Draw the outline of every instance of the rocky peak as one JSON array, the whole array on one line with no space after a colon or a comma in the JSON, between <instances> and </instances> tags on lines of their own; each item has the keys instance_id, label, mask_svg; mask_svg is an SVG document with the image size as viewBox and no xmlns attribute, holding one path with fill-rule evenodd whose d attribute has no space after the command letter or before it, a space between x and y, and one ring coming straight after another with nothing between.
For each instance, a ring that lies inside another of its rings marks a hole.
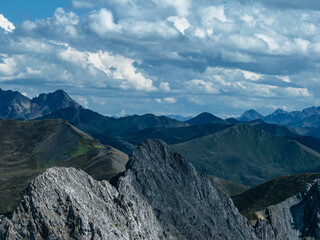
<instances>
[{"instance_id":1,"label":"rocky peak","mask_svg":"<svg viewBox=\"0 0 320 240\"><path fill-rule=\"evenodd\" d=\"M32 238L37 239L167 239L256 239L252 229L246 219L240 215L230 199L212 186L206 176L198 174L195 169L178 154L172 152L166 144L159 140L148 140L141 144L131 155L126 167L126 171L114 181L115 188L107 181L96 181L82 171L71 168L51 168L37 178L31 183L17 208L10 219L4 218L0 219L0 235L12 239Z\"/></svg>"},{"instance_id":2,"label":"rocky peak","mask_svg":"<svg viewBox=\"0 0 320 240\"><path fill-rule=\"evenodd\" d=\"M288 112L279 108L280 109L278 109L271 114L273 116L284 114L288 114Z\"/></svg>"},{"instance_id":3,"label":"rocky peak","mask_svg":"<svg viewBox=\"0 0 320 240\"><path fill-rule=\"evenodd\" d=\"M237 120L244 121L251 121L259 119L263 120L262 119L264 118L263 115L260 114L256 111L252 109L250 110L249 110L243 113L239 119Z\"/></svg>"}]
</instances>

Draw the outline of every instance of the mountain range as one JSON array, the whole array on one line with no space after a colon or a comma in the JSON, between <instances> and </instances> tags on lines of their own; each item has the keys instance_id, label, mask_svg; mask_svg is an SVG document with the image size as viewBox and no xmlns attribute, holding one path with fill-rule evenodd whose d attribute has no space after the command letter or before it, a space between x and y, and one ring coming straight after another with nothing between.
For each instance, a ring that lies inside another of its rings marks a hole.
<instances>
[{"instance_id":1,"label":"mountain range","mask_svg":"<svg viewBox=\"0 0 320 240\"><path fill-rule=\"evenodd\" d=\"M249 186L253 186L281 175L315 171L319 170L318 160L320 151L319 140L315 138L302 136L294 129L290 127L266 123L261 119L248 122L242 122L232 118L224 120L209 113L203 113L185 122L181 122L164 116L156 116L152 114L147 114L140 116L136 115L118 118L107 117L93 111L84 108L71 99L66 92L59 90L53 93L43 94L30 101L35 102L44 109L59 109L51 113L39 117L35 120L54 119L63 119L82 131L97 139L102 143L113 147L128 154L141 142L147 139L154 138L160 139L171 145L176 150L182 153L189 162L193 163L197 170L211 174L221 178ZM2 91L4 95L14 95L21 99L22 94L10 91ZM233 171L233 161L242 167L242 171ZM251 110L250 115L257 115Z\"/></svg>"},{"instance_id":2,"label":"mountain range","mask_svg":"<svg viewBox=\"0 0 320 240\"><path fill-rule=\"evenodd\" d=\"M249 110L245 112L242 116L237 119L243 121L251 121L259 119L267 123L282 125L285 125L296 128L314 128L318 129L320 126L320 107L316 107L312 107L306 108L301 111L296 111L288 112L281 109L278 109L269 115L265 116L260 114L254 110Z\"/></svg>"},{"instance_id":3,"label":"mountain range","mask_svg":"<svg viewBox=\"0 0 320 240\"><path fill-rule=\"evenodd\" d=\"M52 93L45 94L41 94L37 97L30 99L18 92L9 90L5 91L0 88L0 117L6 119L33 119L45 115L49 114L63 108L71 107L75 109L83 108L77 102L73 100L62 90L58 90Z\"/></svg>"},{"instance_id":4,"label":"mountain range","mask_svg":"<svg viewBox=\"0 0 320 240\"><path fill-rule=\"evenodd\" d=\"M320 180L316 180L295 195L273 206L269 206L258 213L261 217L256 220L255 225L251 226L248 220L240 214L230 198L212 185L208 177L199 173L177 153L172 152L164 142L157 140L147 140L132 152L125 171L113 178L110 182L95 180L83 171L72 168L50 168L32 181L24 193L20 203L10 217L0 217L0 234L3 239L135 239L170 239L174 240L191 239L243 239L264 240L277 239L281 240L290 239L320 239L320 233L318 224L320 211L319 201L320 191Z\"/></svg>"},{"instance_id":5,"label":"mountain range","mask_svg":"<svg viewBox=\"0 0 320 240\"><path fill-rule=\"evenodd\" d=\"M319 239L320 207L320 139L310 136L302 136L301 132L317 132L315 127L296 127L293 121L317 122L317 108L289 113L279 110L271 116L264 117L251 109L239 119L222 119L206 112L185 121L179 121L166 116L156 116L152 114L127 116L119 118L107 117L83 107L70 98L67 93L61 90L30 99L17 92L0 90L0 101L1 110L0 129L0 215L0 239L262 239Z\"/></svg>"}]
</instances>

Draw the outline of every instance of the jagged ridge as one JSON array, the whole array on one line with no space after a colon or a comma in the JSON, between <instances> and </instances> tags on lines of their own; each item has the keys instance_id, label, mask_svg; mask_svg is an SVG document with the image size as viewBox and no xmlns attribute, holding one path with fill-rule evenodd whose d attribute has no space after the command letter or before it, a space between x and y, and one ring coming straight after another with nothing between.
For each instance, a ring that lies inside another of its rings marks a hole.
<instances>
[{"instance_id":1,"label":"jagged ridge","mask_svg":"<svg viewBox=\"0 0 320 240\"><path fill-rule=\"evenodd\" d=\"M51 168L34 180L27 190L19 206L15 211L11 219L2 218L0 227L3 238L12 238L16 239L29 238L72 239L228 239L255 239L253 231L246 219L240 215L230 199L218 190L214 189L205 175L199 175L192 166L188 163L178 154L172 152L164 142L157 140L148 140L138 147L131 155L128 163L126 172L116 180L115 188L106 181L99 182L94 180L84 172L70 168Z\"/></svg>"}]
</instances>

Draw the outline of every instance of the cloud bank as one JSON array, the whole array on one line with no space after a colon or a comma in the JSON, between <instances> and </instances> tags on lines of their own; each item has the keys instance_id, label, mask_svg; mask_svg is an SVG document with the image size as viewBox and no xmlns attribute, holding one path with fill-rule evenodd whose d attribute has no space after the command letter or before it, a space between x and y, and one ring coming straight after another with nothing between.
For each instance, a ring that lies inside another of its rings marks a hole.
<instances>
[{"instance_id":1,"label":"cloud bank","mask_svg":"<svg viewBox=\"0 0 320 240\"><path fill-rule=\"evenodd\" d=\"M159 114L175 113L187 115L207 111L220 115L237 115L249 108L254 108L265 114L280 107L292 110L320 104L319 96L320 84L319 78L320 64L320 33L318 28L320 21L320 7L313 1L232 1L156 0L149 1L139 0L95 0L91 1L73 0L69 10L58 8L53 15L45 19L29 20L14 25L0 13L0 83L3 88L13 88L24 91L30 96L60 88L65 89L89 107L104 114L139 113L151 112Z\"/></svg>"}]
</instances>

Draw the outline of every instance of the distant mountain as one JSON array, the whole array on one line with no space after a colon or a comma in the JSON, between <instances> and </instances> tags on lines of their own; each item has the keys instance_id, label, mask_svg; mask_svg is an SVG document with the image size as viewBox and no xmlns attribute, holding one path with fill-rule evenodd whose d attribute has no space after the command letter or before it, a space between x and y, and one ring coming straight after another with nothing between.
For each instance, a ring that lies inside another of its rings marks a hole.
<instances>
[{"instance_id":1,"label":"distant mountain","mask_svg":"<svg viewBox=\"0 0 320 240\"><path fill-rule=\"evenodd\" d=\"M295 111L289 112L279 109L264 118L264 121L280 125L287 125L296 128L302 128L306 127L315 128L319 128L320 126L320 107L311 107L309 108L304 109L301 111Z\"/></svg>"},{"instance_id":2,"label":"distant mountain","mask_svg":"<svg viewBox=\"0 0 320 240\"><path fill-rule=\"evenodd\" d=\"M210 113L206 112L204 112L191 119L185 122L191 125L196 125L212 123L218 123L225 124L226 122L222 119L217 117Z\"/></svg>"},{"instance_id":3,"label":"distant mountain","mask_svg":"<svg viewBox=\"0 0 320 240\"><path fill-rule=\"evenodd\" d=\"M95 178L101 180L106 179L110 180L114 176L123 170L127 160L127 155L113 148L101 144L65 121L61 120L26 121L6 120L0 120L0 171L1 175L0 182L0 214L12 211L15 206L18 202L22 191L34 177L43 172L47 168L54 166L63 166L80 168L90 174Z\"/></svg>"},{"instance_id":4,"label":"distant mountain","mask_svg":"<svg viewBox=\"0 0 320 240\"><path fill-rule=\"evenodd\" d=\"M234 125L242 123L242 122L234 118L229 118L225 119L225 121L226 123Z\"/></svg>"},{"instance_id":5,"label":"distant mountain","mask_svg":"<svg viewBox=\"0 0 320 240\"><path fill-rule=\"evenodd\" d=\"M7 91L3 91L0 87L0 117L3 118L25 118L25 114L26 115L30 114L31 110L31 104L30 99L29 99L18 92L9 90Z\"/></svg>"},{"instance_id":6,"label":"distant mountain","mask_svg":"<svg viewBox=\"0 0 320 240\"><path fill-rule=\"evenodd\" d=\"M250 110L244 113L238 120L247 122L255 120L260 119L267 123L280 125L284 125L289 126L295 129L300 134L307 136L320 137L320 107L311 107L301 110L303 111L296 111L288 112L281 109L278 109L271 114L267 116L263 117L262 115L258 113L254 110Z\"/></svg>"},{"instance_id":7,"label":"distant mountain","mask_svg":"<svg viewBox=\"0 0 320 240\"><path fill-rule=\"evenodd\" d=\"M247 111L246 111L242 116L238 118L239 121L243 121L248 122L259 119L264 119L264 116L260 114L256 111L252 109Z\"/></svg>"},{"instance_id":8,"label":"distant mountain","mask_svg":"<svg viewBox=\"0 0 320 240\"><path fill-rule=\"evenodd\" d=\"M67 93L62 90L58 90L52 93L46 94L40 94L39 96L32 99L31 100L20 93L16 91L10 91L12 90L5 91L0 88L0 117L7 119L33 119L53 112L63 108L70 107L77 109L82 108L79 104L70 98Z\"/></svg>"},{"instance_id":9,"label":"distant mountain","mask_svg":"<svg viewBox=\"0 0 320 240\"><path fill-rule=\"evenodd\" d=\"M187 121L193 117L189 116L185 116L170 114L171 115L166 115L166 117L177 120L183 122Z\"/></svg>"},{"instance_id":10,"label":"distant mountain","mask_svg":"<svg viewBox=\"0 0 320 240\"><path fill-rule=\"evenodd\" d=\"M218 177L249 186L253 186L279 176L304 172L315 172L320 171L320 154L305 146L297 142L281 137L274 136L265 132L264 130L245 124L243 125L237 125L218 132L214 134L209 135L186 142L177 144L171 146L175 151L179 152L199 170Z\"/></svg>"},{"instance_id":11,"label":"distant mountain","mask_svg":"<svg viewBox=\"0 0 320 240\"><path fill-rule=\"evenodd\" d=\"M38 118L41 119L64 119L91 136L100 140L103 144L107 144L127 153L131 152L134 146L120 138L127 135L149 128L161 127L168 128L172 128L189 126L189 124L182 122L163 116L156 116L152 114L146 114L141 116L135 115L116 119L111 117L107 117L88 109L81 108L77 109L69 107L70 108L64 108L45 116Z\"/></svg>"},{"instance_id":12,"label":"distant mountain","mask_svg":"<svg viewBox=\"0 0 320 240\"><path fill-rule=\"evenodd\" d=\"M123 140L132 144L137 145L142 142L148 139L152 139L156 138L162 140L168 144L174 144L184 142L205 136L209 134L215 133L224 129L225 129L231 126L229 125L217 123L212 123L210 124L194 125L185 127L173 128L167 128L161 127L144 129L122 137Z\"/></svg>"},{"instance_id":13,"label":"distant mountain","mask_svg":"<svg viewBox=\"0 0 320 240\"><path fill-rule=\"evenodd\" d=\"M281 109L278 109L271 114L265 117L264 120L265 121L269 123L281 125L289 125L292 123L295 114L291 113L288 112Z\"/></svg>"}]
</instances>

